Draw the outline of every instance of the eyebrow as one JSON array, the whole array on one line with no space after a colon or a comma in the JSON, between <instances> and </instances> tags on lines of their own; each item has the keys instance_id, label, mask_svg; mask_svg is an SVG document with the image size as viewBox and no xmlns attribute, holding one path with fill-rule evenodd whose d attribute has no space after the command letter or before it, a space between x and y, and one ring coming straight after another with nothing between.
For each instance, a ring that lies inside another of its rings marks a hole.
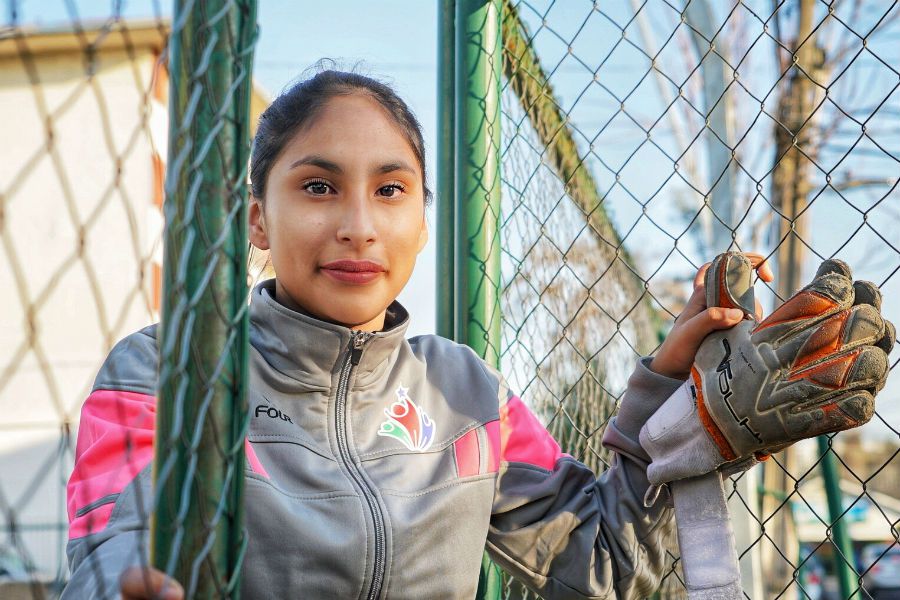
<instances>
[{"instance_id":1,"label":"eyebrow","mask_svg":"<svg viewBox=\"0 0 900 600\"><path fill-rule=\"evenodd\" d=\"M299 166L306 165L316 166L336 174L342 174L343 170L339 165L318 155L310 155L301 158L295 161L290 165L289 170L293 169Z\"/></svg>"},{"instance_id":2,"label":"eyebrow","mask_svg":"<svg viewBox=\"0 0 900 600\"><path fill-rule=\"evenodd\" d=\"M412 174L416 174L418 172L410 166L404 162L394 162L385 164L376 169L375 172L381 174L385 174L396 171L404 171L408 172Z\"/></svg>"},{"instance_id":3,"label":"eyebrow","mask_svg":"<svg viewBox=\"0 0 900 600\"><path fill-rule=\"evenodd\" d=\"M311 155L300 158L289 165L289 170L293 169L299 166L306 165L315 166L336 174L343 174L343 169L336 163L326 159L319 155ZM418 172L405 162L398 161L396 162L387 163L373 169L373 173L378 174L385 174L397 171L405 171L414 174Z\"/></svg>"}]
</instances>

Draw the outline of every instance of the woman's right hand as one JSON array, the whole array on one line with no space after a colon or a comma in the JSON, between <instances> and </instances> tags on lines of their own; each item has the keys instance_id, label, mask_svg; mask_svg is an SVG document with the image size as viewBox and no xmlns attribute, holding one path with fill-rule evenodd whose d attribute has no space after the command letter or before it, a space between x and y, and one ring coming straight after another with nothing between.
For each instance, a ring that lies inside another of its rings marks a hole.
<instances>
[{"instance_id":1,"label":"woman's right hand","mask_svg":"<svg viewBox=\"0 0 900 600\"><path fill-rule=\"evenodd\" d=\"M163 572L151 567L132 567L124 571L120 579L120 589L123 600L184 600L185 595L182 586Z\"/></svg>"},{"instance_id":2,"label":"woman's right hand","mask_svg":"<svg viewBox=\"0 0 900 600\"><path fill-rule=\"evenodd\" d=\"M687 380L699 348L708 335L716 331L732 327L744 319L744 312L739 309L728 309L717 306L708 307L705 285L705 275L712 263L703 264L695 276L693 293L685 307L651 361L650 369L659 374L675 379ZM745 252L744 255L764 282L771 282L774 277L771 269L762 254ZM762 320L761 307L757 301L755 308L757 320Z\"/></svg>"}]
</instances>

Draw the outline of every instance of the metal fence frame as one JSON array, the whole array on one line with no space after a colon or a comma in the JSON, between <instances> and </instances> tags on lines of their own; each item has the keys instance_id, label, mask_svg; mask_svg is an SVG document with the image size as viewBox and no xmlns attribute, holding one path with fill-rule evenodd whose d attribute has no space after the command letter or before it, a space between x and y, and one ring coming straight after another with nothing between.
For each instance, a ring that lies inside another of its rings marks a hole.
<instances>
[{"instance_id":1,"label":"metal fence frame","mask_svg":"<svg viewBox=\"0 0 900 600\"><path fill-rule=\"evenodd\" d=\"M255 0L177 1L175 5L170 43L170 131L164 212L166 221L162 320L160 324L160 377L153 476L156 499L151 523L151 564L183 583L189 598L239 597L242 559L248 543L243 523L244 441L248 425L247 394L249 344L248 329L248 191L246 171L250 151L249 132L252 60L257 31Z\"/></svg>"}]
</instances>

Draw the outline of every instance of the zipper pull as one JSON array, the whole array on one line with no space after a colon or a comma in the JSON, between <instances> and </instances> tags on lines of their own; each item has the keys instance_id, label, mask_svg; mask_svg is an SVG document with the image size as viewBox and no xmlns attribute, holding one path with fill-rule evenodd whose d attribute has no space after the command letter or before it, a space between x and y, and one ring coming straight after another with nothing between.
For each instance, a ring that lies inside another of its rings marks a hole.
<instances>
[{"instance_id":1,"label":"zipper pull","mask_svg":"<svg viewBox=\"0 0 900 600\"><path fill-rule=\"evenodd\" d=\"M350 361L352 365L357 366L360 361L364 345L371 336L372 334L368 332L354 332L351 345L351 350Z\"/></svg>"}]
</instances>

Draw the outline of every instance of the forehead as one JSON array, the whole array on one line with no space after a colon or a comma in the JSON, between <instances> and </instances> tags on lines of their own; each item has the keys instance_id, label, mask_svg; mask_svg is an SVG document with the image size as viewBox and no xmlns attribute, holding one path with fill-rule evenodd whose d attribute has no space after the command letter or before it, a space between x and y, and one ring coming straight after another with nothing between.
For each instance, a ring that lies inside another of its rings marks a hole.
<instances>
[{"instance_id":1,"label":"forehead","mask_svg":"<svg viewBox=\"0 0 900 600\"><path fill-rule=\"evenodd\" d=\"M289 140L285 147L284 157L290 157L302 153L314 153L328 156L331 160L369 163L401 158L414 164L418 162L412 144L400 126L382 105L366 94L355 93L332 98L320 110L318 114Z\"/></svg>"}]
</instances>

